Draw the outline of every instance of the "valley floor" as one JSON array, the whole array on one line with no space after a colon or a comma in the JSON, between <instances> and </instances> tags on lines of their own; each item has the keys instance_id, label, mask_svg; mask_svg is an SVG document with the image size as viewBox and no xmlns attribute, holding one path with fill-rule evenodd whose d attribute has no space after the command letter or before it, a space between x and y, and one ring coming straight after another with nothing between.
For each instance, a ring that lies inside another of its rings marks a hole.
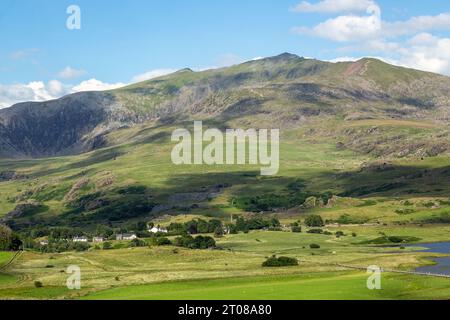
<instances>
[{"instance_id":1,"label":"valley floor","mask_svg":"<svg viewBox=\"0 0 450 320\"><path fill-rule=\"evenodd\" d=\"M411 275L382 273L382 290L367 290L368 273L342 268L336 264L359 266L377 265L386 269L412 270L421 265L431 264L429 257L444 256L440 254L418 252L412 246L404 249L357 244L383 231L389 234L396 234L402 230L405 234L421 236L424 241L446 241L450 232L450 226L438 225L437 226L400 228L381 226L351 226L338 228L346 233L357 230L359 235L340 237L302 233L257 231L247 234L227 235L217 243L222 250L191 250L172 247L151 247L110 250L93 250L82 253L45 254L26 252L0 275L0 299L178 299L210 299L214 300L273 299L445 299L450 298L450 279ZM273 254L299 258L299 267L263 268L260 263ZM69 265L78 265L81 270L81 290L68 290L65 285L68 276L66 270ZM1 266L12 256L1 254ZM309 248L310 243L318 243L322 248L314 250ZM41 281L43 288L35 288L35 281Z\"/></svg>"}]
</instances>

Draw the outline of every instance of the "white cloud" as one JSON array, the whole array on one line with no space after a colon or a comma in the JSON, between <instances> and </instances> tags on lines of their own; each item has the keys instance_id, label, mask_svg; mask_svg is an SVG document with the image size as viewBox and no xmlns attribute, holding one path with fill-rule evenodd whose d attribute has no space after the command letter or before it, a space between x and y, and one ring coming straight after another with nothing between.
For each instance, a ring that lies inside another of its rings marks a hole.
<instances>
[{"instance_id":1,"label":"white cloud","mask_svg":"<svg viewBox=\"0 0 450 320\"><path fill-rule=\"evenodd\" d=\"M0 109L3 108L9 107L17 103L31 101L35 102L56 99L62 96L73 93L85 91L99 91L115 89L125 85L122 83L110 84L94 79L89 79L91 80L84 81L75 86L64 84L57 80L52 80L47 83L40 81L36 81L25 84L0 85Z\"/></svg>"},{"instance_id":2,"label":"white cloud","mask_svg":"<svg viewBox=\"0 0 450 320\"><path fill-rule=\"evenodd\" d=\"M140 82L156 78L170 74L175 72L178 70L172 69L155 69L133 77L131 82L135 83L136 82Z\"/></svg>"},{"instance_id":3,"label":"white cloud","mask_svg":"<svg viewBox=\"0 0 450 320\"><path fill-rule=\"evenodd\" d=\"M345 57L340 57L329 60L326 61L333 63L346 62L354 62L360 59L360 58L351 57L343 56Z\"/></svg>"},{"instance_id":4,"label":"white cloud","mask_svg":"<svg viewBox=\"0 0 450 320\"><path fill-rule=\"evenodd\" d=\"M383 22L383 35L389 37L396 37L404 35L413 35L425 31L450 30L450 13L442 13L435 16L421 16L413 17L408 20L404 21L396 21L391 23L387 22Z\"/></svg>"},{"instance_id":5,"label":"white cloud","mask_svg":"<svg viewBox=\"0 0 450 320\"><path fill-rule=\"evenodd\" d=\"M366 9L367 15L363 16L351 15L347 15L339 16L335 18L329 19L317 25L311 29L303 27L293 29L294 32L301 34L307 34L340 42L356 41L376 37L380 32L382 23L381 20L381 10L376 4L370 4Z\"/></svg>"},{"instance_id":6,"label":"white cloud","mask_svg":"<svg viewBox=\"0 0 450 320\"><path fill-rule=\"evenodd\" d=\"M374 0L326 0L313 4L304 1L295 8L296 12L331 13L351 12L349 14L341 15L324 21L312 27L302 27L294 28L293 32L331 40L335 42L351 43L346 47L337 50L344 51L348 55L374 55L387 62L417 69L450 75L450 39L435 36L429 32L450 30L450 13L441 13L435 16L427 15L412 17L406 20L389 22L381 20L381 9ZM358 14L356 13L364 11L364 6L368 15ZM345 57L334 59L334 61L342 61ZM406 35L411 38L405 40Z\"/></svg>"},{"instance_id":7,"label":"white cloud","mask_svg":"<svg viewBox=\"0 0 450 320\"><path fill-rule=\"evenodd\" d=\"M374 1L370 0L326 0L313 4L309 3L311 2L303 1L292 9L292 11L297 12L322 13L328 13L351 12L363 12L367 10L371 6L376 5Z\"/></svg>"},{"instance_id":8,"label":"white cloud","mask_svg":"<svg viewBox=\"0 0 450 320\"><path fill-rule=\"evenodd\" d=\"M72 87L72 92L94 91L99 91L110 90L125 86L127 84L121 83L116 83L114 84L106 83L96 79L91 79L82 82L76 86Z\"/></svg>"},{"instance_id":9,"label":"white cloud","mask_svg":"<svg viewBox=\"0 0 450 320\"><path fill-rule=\"evenodd\" d=\"M51 94L47 91L44 83L40 81L32 82L25 84L0 85L0 108L3 108L19 102L30 101L39 101L48 100L53 98Z\"/></svg>"},{"instance_id":10,"label":"white cloud","mask_svg":"<svg viewBox=\"0 0 450 320\"><path fill-rule=\"evenodd\" d=\"M409 46L399 52L402 54L401 63L415 68L432 72L450 74L450 38L442 38L436 37L430 34L423 33L417 35L409 40Z\"/></svg>"},{"instance_id":11,"label":"white cloud","mask_svg":"<svg viewBox=\"0 0 450 320\"><path fill-rule=\"evenodd\" d=\"M31 48L33 49L28 49L18 50L10 54L10 58L13 60L21 60L30 56L37 52L39 52L39 49L35 48Z\"/></svg>"},{"instance_id":12,"label":"white cloud","mask_svg":"<svg viewBox=\"0 0 450 320\"><path fill-rule=\"evenodd\" d=\"M79 69L75 69L69 66L68 66L62 70L58 73L58 77L64 79L72 79L80 77L86 74L87 73L85 70Z\"/></svg>"}]
</instances>

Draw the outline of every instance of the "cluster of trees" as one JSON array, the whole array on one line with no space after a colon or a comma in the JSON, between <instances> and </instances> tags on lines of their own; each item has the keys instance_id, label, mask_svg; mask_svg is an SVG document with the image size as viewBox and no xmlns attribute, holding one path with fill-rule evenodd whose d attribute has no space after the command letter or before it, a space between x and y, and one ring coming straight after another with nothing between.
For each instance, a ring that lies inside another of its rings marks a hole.
<instances>
[{"instance_id":1,"label":"cluster of trees","mask_svg":"<svg viewBox=\"0 0 450 320\"><path fill-rule=\"evenodd\" d=\"M322 227L325 225L323 220L321 216L319 215L310 215L306 217L305 222L306 226L311 227Z\"/></svg>"},{"instance_id":2,"label":"cluster of trees","mask_svg":"<svg viewBox=\"0 0 450 320\"><path fill-rule=\"evenodd\" d=\"M184 235L186 236L179 237L175 239L175 243L174 243L176 246L188 248L193 249L206 249L215 248L216 244L215 240L211 237L207 236L201 236L193 237L189 235Z\"/></svg>"},{"instance_id":3,"label":"cluster of trees","mask_svg":"<svg viewBox=\"0 0 450 320\"><path fill-rule=\"evenodd\" d=\"M288 186L288 192L283 194L269 194L247 197L235 198L232 202L235 207L244 211L253 212L261 212L274 211L278 209L287 209L302 205L304 204L309 197L315 197L322 200L326 204L334 195L330 192L321 193L301 192L303 185L298 183L294 183Z\"/></svg>"},{"instance_id":4,"label":"cluster of trees","mask_svg":"<svg viewBox=\"0 0 450 320\"><path fill-rule=\"evenodd\" d=\"M208 221L200 219L192 220L185 223L171 223L168 228L169 234L172 235L178 235L189 234L193 235L198 234L212 233L219 234L223 234L224 226L220 220L214 219Z\"/></svg>"},{"instance_id":5,"label":"cluster of trees","mask_svg":"<svg viewBox=\"0 0 450 320\"><path fill-rule=\"evenodd\" d=\"M0 225L0 251L15 251L19 250L22 246L22 242L17 234L12 231L8 226L4 225Z\"/></svg>"},{"instance_id":6,"label":"cluster of trees","mask_svg":"<svg viewBox=\"0 0 450 320\"><path fill-rule=\"evenodd\" d=\"M279 220L275 218L268 219L263 217L252 217L245 219L242 217L238 217L234 226L230 226L230 233L244 232L248 232L251 230L255 230L270 229L274 230L276 229L281 228L281 224Z\"/></svg>"},{"instance_id":7,"label":"cluster of trees","mask_svg":"<svg viewBox=\"0 0 450 320\"><path fill-rule=\"evenodd\" d=\"M60 253L64 252L73 251L81 252L89 250L91 246L87 243L67 241L68 240L53 240L49 241L48 245L42 246L39 244L33 242L28 244L27 248L35 249L41 252L48 253Z\"/></svg>"},{"instance_id":8,"label":"cluster of trees","mask_svg":"<svg viewBox=\"0 0 450 320\"><path fill-rule=\"evenodd\" d=\"M269 258L261 265L264 267L279 267L292 266L296 266L299 264L297 259L288 257L279 257L273 256Z\"/></svg>"},{"instance_id":9,"label":"cluster of trees","mask_svg":"<svg viewBox=\"0 0 450 320\"><path fill-rule=\"evenodd\" d=\"M153 239L153 243L160 246L169 245L174 245L179 247L183 247L191 249L209 249L217 247L214 238L207 236L200 236L194 237L190 235L185 234L185 235L176 238L173 242L165 237L157 237Z\"/></svg>"}]
</instances>

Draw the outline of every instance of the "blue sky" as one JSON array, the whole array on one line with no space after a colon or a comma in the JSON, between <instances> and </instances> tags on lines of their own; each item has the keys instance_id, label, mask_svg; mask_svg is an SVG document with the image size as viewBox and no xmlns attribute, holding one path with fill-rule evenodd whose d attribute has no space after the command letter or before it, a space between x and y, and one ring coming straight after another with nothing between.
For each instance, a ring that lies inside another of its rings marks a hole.
<instances>
[{"instance_id":1,"label":"blue sky","mask_svg":"<svg viewBox=\"0 0 450 320\"><path fill-rule=\"evenodd\" d=\"M126 1L114 0L1 0L0 8L0 108L25 100L43 100L78 91L111 88L186 67L198 70L229 65L258 57L266 57L285 52L326 60L349 60L367 56L378 57L395 64L442 73L450 74L450 3L442 0L413 1L357 0L313 0L306 2L295 0L133 0ZM66 28L67 7L73 4L79 6L81 13L81 30L70 30Z\"/></svg>"}]
</instances>

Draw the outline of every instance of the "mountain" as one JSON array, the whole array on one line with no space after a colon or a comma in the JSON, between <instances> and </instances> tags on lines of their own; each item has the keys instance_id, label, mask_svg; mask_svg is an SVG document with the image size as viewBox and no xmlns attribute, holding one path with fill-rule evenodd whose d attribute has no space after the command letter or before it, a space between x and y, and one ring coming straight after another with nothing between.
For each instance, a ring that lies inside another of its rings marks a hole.
<instances>
[{"instance_id":1,"label":"mountain","mask_svg":"<svg viewBox=\"0 0 450 320\"><path fill-rule=\"evenodd\" d=\"M450 77L390 65L375 59L364 59L354 62L332 63L302 58L291 54L283 54L278 56L245 63L231 67L200 72L184 69L172 74L111 91L78 93L52 101L37 103L22 103L0 111L0 219L16 230L32 233L57 226L93 230L100 224L118 228L168 215L191 214L228 219L230 214L267 211L293 212L300 215L318 206L325 210L330 207L337 207L329 216L334 219L349 213L359 221L368 210L373 213L365 220L378 224L380 216L388 216L390 223L421 223L426 219L442 221L430 208L441 208L448 200L450 188ZM280 128L280 170L277 176L263 177L259 175L260 166L248 165L224 166L177 166L171 163L171 152L174 144L169 137L175 128L191 128L194 120L204 120L204 127L229 128ZM410 203L421 210L409 208L403 216L403 206Z\"/></svg>"},{"instance_id":2,"label":"mountain","mask_svg":"<svg viewBox=\"0 0 450 320\"><path fill-rule=\"evenodd\" d=\"M34 158L77 154L112 145L108 135L118 129L132 127L143 123L166 124L180 123L192 119L210 119L231 125L279 126L283 128L300 126L310 119L328 117L350 120L379 119L397 119L424 120L439 123L448 123L450 116L450 78L430 73L393 66L374 59L362 59L356 62L332 63L302 58L292 54L285 53L278 56L249 62L227 68L196 72L186 68L173 74L115 90L103 92L87 92L70 95L56 100L38 103L22 103L0 111L0 155L9 158Z\"/></svg>"}]
</instances>

